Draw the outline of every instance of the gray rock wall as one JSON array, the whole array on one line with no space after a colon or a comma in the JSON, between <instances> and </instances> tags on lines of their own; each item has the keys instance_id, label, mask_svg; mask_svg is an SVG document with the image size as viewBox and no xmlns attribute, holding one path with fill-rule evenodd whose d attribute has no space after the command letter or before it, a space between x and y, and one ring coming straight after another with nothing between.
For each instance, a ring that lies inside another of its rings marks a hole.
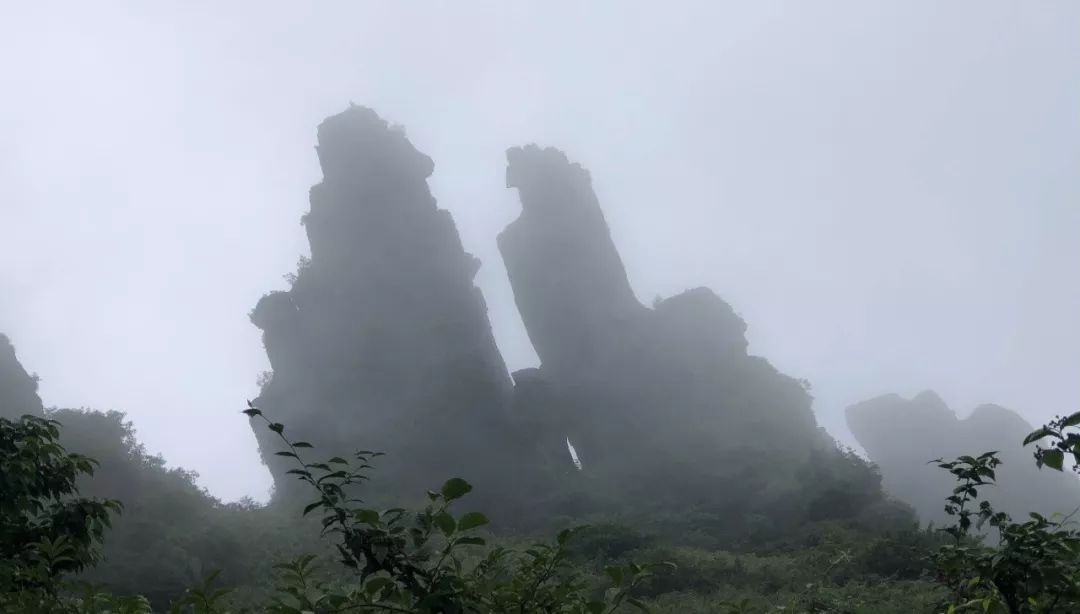
<instances>
[{"instance_id":1,"label":"gray rock wall","mask_svg":"<svg viewBox=\"0 0 1080 614\"><path fill-rule=\"evenodd\" d=\"M6 335L0 334L0 417L14 420L27 413L41 418L44 414L42 402L37 393L38 384L35 378L26 371L17 359L14 346Z\"/></svg>"},{"instance_id":2,"label":"gray rock wall","mask_svg":"<svg viewBox=\"0 0 1080 614\"><path fill-rule=\"evenodd\" d=\"M426 183L434 167L431 159L417 150L403 133L366 108L353 106L319 125L317 150L324 177L310 192L310 210L302 219L311 245L311 257L297 273L291 290L263 296L251 316L261 330L274 373L257 401L266 414L287 425L291 437L320 443L320 456L346 455L359 448L387 452L377 469L377 485L420 494L456 474L483 480L486 450L497 448L512 384L492 334L483 297L472 281L480 262L465 251L449 212L439 209ZM264 458L274 472L279 490L292 484L282 473L288 466L272 454L281 447L262 426L255 427Z\"/></svg>"},{"instance_id":3,"label":"gray rock wall","mask_svg":"<svg viewBox=\"0 0 1080 614\"><path fill-rule=\"evenodd\" d=\"M570 436L587 470L623 473L627 484L647 473L658 475L695 474L705 479L734 477L742 468L731 460L768 452L781 468L785 461L804 462L813 450L827 446L815 424L809 395L797 381L778 372L765 359L747 355L746 325L728 304L707 288L695 288L646 309L635 297L586 170L557 150L532 145L508 150L507 186L519 190L522 214L497 237L522 318L543 365L530 378L558 391L558 407L539 405L532 410L549 415Z\"/></svg>"}]
</instances>

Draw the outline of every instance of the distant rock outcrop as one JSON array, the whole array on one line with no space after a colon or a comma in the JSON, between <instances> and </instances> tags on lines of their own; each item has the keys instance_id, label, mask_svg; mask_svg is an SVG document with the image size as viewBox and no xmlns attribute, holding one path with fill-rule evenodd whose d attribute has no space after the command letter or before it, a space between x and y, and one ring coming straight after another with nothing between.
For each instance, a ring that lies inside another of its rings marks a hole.
<instances>
[{"instance_id":1,"label":"distant rock outcrop","mask_svg":"<svg viewBox=\"0 0 1080 614\"><path fill-rule=\"evenodd\" d=\"M265 413L287 425L289 436L317 443L320 456L346 455L360 448L387 452L377 468L377 485L420 494L456 474L480 481L494 472L492 458L501 447L516 444L504 431L512 384L493 337L483 297L472 281L480 262L464 250L450 213L438 208L426 182L434 167L432 160L417 150L403 133L366 108L354 106L319 125L317 151L325 179L310 190L310 212L302 217L311 247L311 260L303 262L289 291L271 293L261 299L250 317L262 332L273 372L258 401ZM295 481L285 479L286 464L272 454L281 446L262 425L255 428L265 462L271 467L279 491Z\"/></svg>"},{"instance_id":2,"label":"distant rock outcrop","mask_svg":"<svg viewBox=\"0 0 1080 614\"><path fill-rule=\"evenodd\" d=\"M507 187L518 188L523 212L497 237L519 310L542 365L518 391L531 397L531 411L550 414L575 445L586 470L624 475L626 485L654 475L673 488L683 488L688 479L702 479L702 498L731 499L731 492L723 492L725 480L743 480L749 460L768 456L771 468L780 474L807 461L812 453L832 446L816 425L809 395L799 382L778 372L765 359L747 355L746 325L728 304L707 288L697 288L645 308L635 297L586 170L555 149L530 146L508 150ZM539 382L550 392L545 404Z\"/></svg>"},{"instance_id":3,"label":"distant rock outcrop","mask_svg":"<svg viewBox=\"0 0 1080 614\"><path fill-rule=\"evenodd\" d=\"M42 402L37 392L38 384L36 378L28 373L19 362L16 356L14 347L6 335L0 333L0 417L14 420L26 414L42 417L44 413Z\"/></svg>"},{"instance_id":4,"label":"distant rock outcrop","mask_svg":"<svg viewBox=\"0 0 1080 614\"><path fill-rule=\"evenodd\" d=\"M1035 467L1032 446L1022 447L1023 438L1035 428L1013 411L996 405L980 405L967 418L961 419L934 392L926 391L909 400L894 394L885 395L848 407L846 414L848 426L868 455L880 468L886 490L914 507L924 522L942 523L947 517L944 512L944 500L956 484L952 476L928 461L938 458L951 460L961 455L974 455L997 450L1002 463L997 472L997 486L983 489L983 493L999 510L1008 512L1016 518L1026 518L1028 511L1034 511L1049 516L1054 513L1069 513L1080 505L1080 481L1073 475Z\"/></svg>"}]
</instances>

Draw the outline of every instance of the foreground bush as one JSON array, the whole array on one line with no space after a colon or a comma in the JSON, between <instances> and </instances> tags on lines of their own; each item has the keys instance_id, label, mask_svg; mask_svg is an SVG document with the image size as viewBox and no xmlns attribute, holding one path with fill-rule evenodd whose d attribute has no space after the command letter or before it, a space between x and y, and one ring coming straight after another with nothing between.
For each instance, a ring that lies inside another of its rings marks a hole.
<instances>
[{"instance_id":1,"label":"foreground bush","mask_svg":"<svg viewBox=\"0 0 1080 614\"><path fill-rule=\"evenodd\" d=\"M62 608L64 602L59 586L60 578L92 567L99 559L99 544L110 523L110 514L120 511L120 504L115 501L79 497L76 482L81 475L92 475L96 461L80 455L66 452L59 442L58 422L28 416L17 422L0 419L0 606L9 611L37 612Z\"/></svg>"},{"instance_id":2,"label":"foreground bush","mask_svg":"<svg viewBox=\"0 0 1080 614\"><path fill-rule=\"evenodd\" d=\"M322 570L313 554L277 566L272 599L252 609L283 614L317 614L346 611L371 612L464 613L539 612L566 614L603 614L625 607L647 609L630 592L651 574L651 569L632 563L608 566L605 586L597 584L571 564L566 546L577 531L561 531L554 543L538 544L521 551L489 546L477 532L489 522L479 511L455 515L450 507L473 488L464 480L455 477L428 494L429 505L415 513L400 508L383 510L369 509L354 495L378 453L357 452L351 460L335 456L324 463L305 461L300 454L312 444L287 439L284 425L266 420L269 429L280 436L286 448L278 453L297 461L290 473L309 486L316 497L303 513L321 512L322 534L333 543L340 558L335 570ZM6 612L134 613L151 612L149 602L140 596L122 597L96 591L70 580L71 575L92 567L99 559L100 547L112 513L120 512L119 502L79 497L76 481L80 475L93 473L94 461L65 451L59 440L59 422L26 416L16 422L0 418L0 485L5 495L0 506L0 609ZM232 606L230 590L213 586L216 574L210 574L203 586L187 591L169 610L205 614L247 610ZM245 413L252 417L263 417L259 410L251 406Z\"/></svg>"},{"instance_id":3,"label":"foreground bush","mask_svg":"<svg viewBox=\"0 0 1080 614\"><path fill-rule=\"evenodd\" d=\"M124 508L125 519L157 520L161 526L138 522L123 531L125 569L135 568L138 534L155 544L205 542L205 549L242 549L241 560L275 550L271 544L246 544L244 539L302 544L309 553L276 565L251 566L254 577L235 582L235 572L211 575L178 597L176 589L161 590L139 578L159 580L151 570L129 582L140 594L98 589L80 580L95 578L111 519L122 510L115 500L80 496L80 484L99 495L107 482L85 482L97 465L89 457L65 451L58 422L30 417L0 425L0 612L102 614L271 612L285 614L344 612L515 613L609 614L648 609L666 612L899 614L903 612L1007 612L1011 614L1080 611L1080 536L1068 519L1036 516L1018 523L980 500L978 490L995 482L996 453L938 463L960 480L947 505L956 523L938 531L865 531L859 518L823 521L746 549L723 550L709 544L707 527L723 522L723 511L697 510L697 519L675 526L694 529L679 540L610 518L590 528L564 530L550 543L509 547L521 539L503 535L500 546L488 543L488 517L476 511L456 511L472 487L458 477L445 482L419 511L371 508L357 497L379 453L366 452L310 463L311 444L286 437L285 426L265 419L254 406L245 411L282 439L282 456L296 463L291 473L313 496L302 513L308 519L250 528L283 510L236 508L198 517L205 525L236 516L227 535L217 524L196 532L177 524L175 538L159 535L171 521L144 512L166 513L170 501L197 501L200 495L173 475L161 483L162 500ZM1035 461L1054 470L1066 470L1065 459L1080 457L1079 413L1032 432L1025 444L1039 443ZM132 473L122 481L164 479L161 465L150 462L146 474ZM985 544L978 532L981 526L995 530L996 545ZM671 560L676 565L640 566L634 560ZM143 561L172 570L178 561ZM308 527L323 538L316 543L306 539ZM158 557L167 552L155 545L148 556ZM112 418L100 424L116 432ZM162 591L149 601L143 591Z\"/></svg>"},{"instance_id":4,"label":"foreground bush","mask_svg":"<svg viewBox=\"0 0 1080 614\"><path fill-rule=\"evenodd\" d=\"M955 519L954 525L941 529L953 539L933 556L940 581L949 588L949 598L941 605L949 612L1005 612L1012 614L1063 612L1080 612L1080 533L1071 519L1080 509L1059 518L1050 519L1033 512L1026 521L1014 521L1007 513L995 511L989 502L979 499L979 489L994 484L999 460L996 452L986 452L977 457L963 456L953 461L938 460L938 465L956 477L958 485L947 499L945 512ZM1050 447L1036 446L1036 465L1063 472L1067 456L1080 463L1080 411L1067 417L1061 417L1028 435L1022 443L1026 445L1049 439ZM995 548L974 538L974 532L985 525L991 527L998 542Z\"/></svg>"}]
</instances>

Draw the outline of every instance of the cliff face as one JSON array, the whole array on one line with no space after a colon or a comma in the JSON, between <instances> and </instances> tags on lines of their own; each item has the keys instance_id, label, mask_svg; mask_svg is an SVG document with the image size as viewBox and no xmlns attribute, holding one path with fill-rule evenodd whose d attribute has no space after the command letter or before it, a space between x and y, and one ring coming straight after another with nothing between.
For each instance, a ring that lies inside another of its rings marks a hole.
<instances>
[{"instance_id":1,"label":"cliff face","mask_svg":"<svg viewBox=\"0 0 1080 614\"><path fill-rule=\"evenodd\" d=\"M16 356L14 347L7 336L0 334L0 417L15 420L27 413L41 418L44 414L42 402L37 393L38 383L21 365Z\"/></svg>"},{"instance_id":2,"label":"cliff face","mask_svg":"<svg viewBox=\"0 0 1080 614\"><path fill-rule=\"evenodd\" d=\"M426 183L433 170L432 160L414 148L402 131L391 127L371 110L354 106L319 125L317 150L325 179L310 191L310 211L302 218L311 245L311 258L301 266L290 291L271 293L260 300L250 318L262 331L274 374L259 398L260 408L287 426L292 437L319 443L320 456L346 455L357 449L374 449L389 453L379 464L377 485L394 483L406 492L421 493L453 475L483 476L485 463L480 461L502 427L512 384L494 341L482 295L472 281L480 263L464 250L449 212L438 209ZM278 489L293 482L281 480L285 465L272 453L281 448L260 428L256 428L263 456L274 472Z\"/></svg>"},{"instance_id":3,"label":"cliff face","mask_svg":"<svg viewBox=\"0 0 1080 614\"><path fill-rule=\"evenodd\" d=\"M947 518L943 511L944 499L956 484L949 474L927 461L939 458L950 460L962 455L975 455L996 449L1003 462L997 472L997 486L983 489L982 493L1001 511L1007 511L1016 518L1024 518L1030 510L1049 516L1055 512L1068 513L1080 504L1080 479L1048 469L1039 470L1034 464L1032 447L1022 447L1023 438L1035 428L1013 411L994 405L984 405L977 408L967 418L961 419L934 393L926 391L908 400L894 394L882 396L848 407L846 416L849 428L870 457L880 468L886 490L914 506L923 521L940 524Z\"/></svg>"},{"instance_id":4,"label":"cliff face","mask_svg":"<svg viewBox=\"0 0 1080 614\"><path fill-rule=\"evenodd\" d=\"M507 187L518 188L522 205L521 215L498 236L498 245L507 268L518 308L534 347L548 373L560 379L573 380L587 377L599 367L619 358L618 346L626 341L626 335L647 312L633 294L624 268L593 190L588 172L579 165L573 164L559 151L531 146L508 150Z\"/></svg>"},{"instance_id":5,"label":"cliff face","mask_svg":"<svg viewBox=\"0 0 1080 614\"><path fill-rule=\"evenodd\" d=\"M696 288L647 308L637 302L586 171L557 150L530 146L508 150L507 187L518 188L523 212L497 237L519 309L543 366L529 376L532 411L548 414L572 440L587 471L625 473L627 481L653 471L658 475L692 474L707 480L733 478L743 469L736 459L767 450L778 468L787 460L799 463L827 444L816 426L809 396L798 382L777 372L765 359L747 355L746 326L729 305L707 288ZM540 381L552 392L545 403L537 393Z\"/></svg>"}]
</instances>

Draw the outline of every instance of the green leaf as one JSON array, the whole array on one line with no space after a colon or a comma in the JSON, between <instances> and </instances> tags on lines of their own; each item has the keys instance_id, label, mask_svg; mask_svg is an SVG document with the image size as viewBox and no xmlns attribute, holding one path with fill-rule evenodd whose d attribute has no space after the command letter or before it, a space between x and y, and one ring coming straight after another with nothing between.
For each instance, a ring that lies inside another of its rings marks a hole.
<instances>
[{"instance_id":1,"label":"green leaf","mask_svg":"<svg viewBox=\"0 0 1080 614\"><path fill-rule=\"evenodd\" d=\"M489 524L489 520L484 514L477 512L470 512L463 515L458 521L458 528L460 531L464 531Z\"/></svg>"},{"instance_id":2,"label":"green leaf","mask_svg":"<svg viewBox=\"0 0 1080 614\"><path fill-rule=\"evenodd\" d=\"M393 584L393 581L389 578L380 576L378 577L373 577L365 584L364 589L369 596L373 596L381 590L388 586Z\"/></svg>"},{"instance_id":3,"label":"green leaf","mask_svg":"<svg viewBox=\"0 0 1080 614\"><path fill-rule=\"evenodd\" d=\"M466 481L460 478L451 478L444 483L441 489L441 493L447 501L457 500L472 490L472 486Z\"/></svg>"},{"instance_id":4,"label":"green leaf","mask_svg":"<svg viewBox=\"0 0 1080 614\"><path fill-rule=\"evenodd\" d=\"M556 540L558 545L562 545L566 544L569 539L572 535L575 529L564 529L557 534Z\"/></svg>"},{"instance_id":5,"label":"green leaf","mask_svg":"<svg viewBox=\"0 0 1080 614\"><path fill-rule=\"evenodd\" d=\"M435 515L432 520L437 527L447 536L453 534L456 528L456 522L452 515L444 511Z\"/></svg>"},{"instance_id":6,"label":"green leaf","mask_svg":"<svg viewBox=\"0 0 1080 614\"><path fill-rule=\"evenodd\" d=\"M382 514L384 517L388 516L392 516L396 518L401 516L405 514L407 510L403 508L391 508L383 511Z\"/></svg>"},{"instance_id":7,"label":"green leaf","mask_svg":"<svg viewBox=\"0 0 1080 614\"><path fill-rule=\"evenodd\" d=\"M274 432L280 434L284 431L284 425L280 423L272 423L267 427Z\"/></svg>"},{"instance_id":8,"label":"green leaf","mask_svg":"<svg viewBox=\"0 0 1080 614\"><path fill-rule=\"evenodd\" d=\"M486 545L486 540L483 538L475 536L469 536L467 537L463 537L457 540L456 543L462 545L476 545L481 546Z\"/></svg>"},{"instance_id":9,"label":"green leaf","mask_svg":"<svg viewBox=\"0 0 1080 614\"><path fill-rule=\"evenodd\" d=\"M613 565L605 568L605 572L611 579L616 586L620 586L623 582L624 575L624 571L621 566Z\"/></svg>"},{"instance_id":10,"label":"green leaf","mask_svg":"<svg viewBox=\"0 0 1080 614\"><path fill-rule=\"evenodd\" d=\"M1056 470L1061 471L1063 466L1064 458L1064 453L1060 450L1054 449L1044 451L1042 458L1044 464Z\"/></svg>"},{"instance_id":11,"label":"green leaf","mask_svg":"<svg viewBox=\"0 0 1080 614\"><path fill-rule=\"evenodd\" d=\"M377 511L370 509L361 509L354 512L354 516L357 521L368 524L375 525L380 521L380 515Z\"/></svg>"},{"instance_id":12,"label":"green leaf","mask_svg":"<svg viewBox=\"0 0 1080 614\"><path fill-rule=\"evenodd\" d=\"M307 505L303 511L303 515L307 516L306 515L313 510L323 505L323 501L320 500Z\"/></svg>"},{"instance_id":13,"label":"green leaf","mask_svg":"<svg viewBox=\"0 0 1080 614\"><path fill-rule=\"evenodd\" d=\"M1062 424L1063 427L1071 427L1080 425L1080 411L1072 414L1065 419Z\"/></svg>"},{"instance_id":14,"label":"green leaf","mask_svg":"<svg viewBox=\"0 0 1080 614\"><path fill-rule=\"evenodd\" d=\"M1044 426L1028 434L1023 441L1023 445L1028 445L1052 434L1053 432L1049 427ZM1076 415L1080 416L1080 412Z\"/></svg>"},{"instance_id":15,"label":"green leaf","mask_svg":"<svg viewBox=\"0 0 1080 614\"><path fill-rule=\"evenodd\" d=\"M298 458L298 457L294 452L288 451L279 451L275 453L275 455L280 456Z\"/></svg>"},{"instance_id":16,"label":"green leaf","mask_svg":"<svg viewBox=\"0 0 1080 614\"><path fill-rule=\"evenodd\" d=\"M321 484L324 481L336 479L340 479L348 477L348 473L344 471L335 471L321 477L316 481Z\"/></svg>"},{"instance_id":17,"label":"green leaf","mask_svg":"<svg viewBox=\"0 0 1080 614\"><path fill-rule=\"evenodd\" d=\"M253 408L248 408L241 412L249 417L253 417L261 415L261 411L257 409Z\"/></svg>"}]
</instances>

